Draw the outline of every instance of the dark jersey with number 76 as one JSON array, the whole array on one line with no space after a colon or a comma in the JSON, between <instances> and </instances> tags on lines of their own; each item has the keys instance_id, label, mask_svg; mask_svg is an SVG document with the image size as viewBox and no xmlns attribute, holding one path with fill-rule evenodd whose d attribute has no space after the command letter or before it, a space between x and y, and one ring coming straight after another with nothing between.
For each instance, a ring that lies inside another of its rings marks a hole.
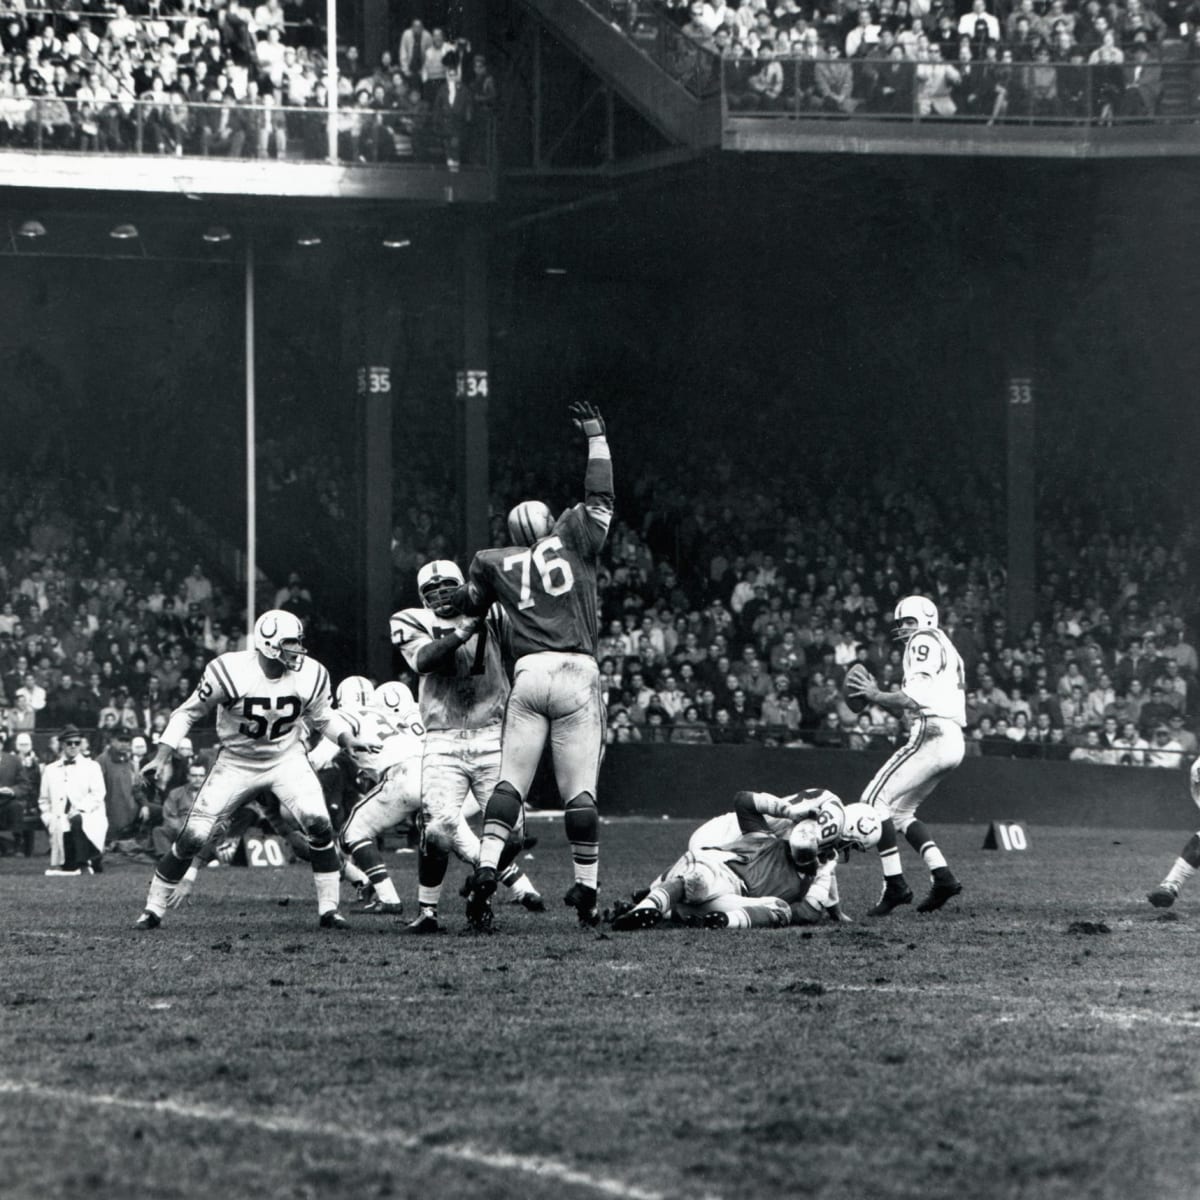
<instances>
[{"instance_id":1,"label":"dark jersey with number 76","mask_svg":"<svg viewBox=\"0 0 1200 1200\"><path fill-rule=\"evenodd\" d=\"M510 620L510 649L514 658L544 651L595 654L598 635L597 566L613 513L612 465L608 458L589 457L585 484L586 500L564 511L549 534L528 547L509 547L479 551L468 568L466 612L476 615L486 611L493 602L500 603Z\"/></svg>"}]
</instances>

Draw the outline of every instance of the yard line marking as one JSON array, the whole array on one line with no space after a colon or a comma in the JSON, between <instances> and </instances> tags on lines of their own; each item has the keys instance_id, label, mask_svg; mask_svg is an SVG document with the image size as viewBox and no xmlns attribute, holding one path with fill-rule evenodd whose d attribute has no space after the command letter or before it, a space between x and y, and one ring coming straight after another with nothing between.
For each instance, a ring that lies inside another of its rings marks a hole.
<instances>
[{"instance_id":1,"label":"yard line marking","mask_svg":"<svg viewBox=\"0 0 1200 1200\"><path fill-rule=\"evenodd\" d=\"M1200 1016L1187 1016L1170 1013L1162 1013L1139 1009L1108 1009L1093 1005L1090 1010L1090 1014L1093 1018L1114 1024L1123 1029L1130 1029L1140 1023L1158 1024L1170 1027L1195 1029L1200 1027Z\"/></svg>"},{"instance_id":2,"label":"yard line marking","mask_svg":"<svg viewBox=\"0 0 1200 1200\"><path fill-rule=\"evenodd\" d=\"M492 1151L467 1143L455 1146L430 1144L415 1136L401 1133L375 1133L289 1116L267 1116L198 1104L186 1104L171 1099L147 1101L101 1093L83 1093L25 1081L0 1079L0 1095L22 1096L59 1103L104 1108L244 1127L252 1126L264 1132L340 1139L379 1149L399 1149L497 1170L508 1171L585 1188L621 1200L667 1200L666 1194L634 1186L618 1179L593 1175L551 1158L539 1156L520 1156L502 1151Z\"/></svg>"}]
</instances>

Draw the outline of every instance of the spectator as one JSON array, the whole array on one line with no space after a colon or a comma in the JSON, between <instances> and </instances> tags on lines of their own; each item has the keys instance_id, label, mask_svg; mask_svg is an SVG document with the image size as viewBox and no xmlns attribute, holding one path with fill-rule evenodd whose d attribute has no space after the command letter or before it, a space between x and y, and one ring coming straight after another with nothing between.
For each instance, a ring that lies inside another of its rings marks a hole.
<instances>
[{"instance_id":1,"label":"spectator","mask_svg":"<svg viewBox=\"0 0 1200 1200\"><path fill-rule=\"evenodd\" d=\"M1122 726L1118 736L1111 742L1111 748L1115 751L1117 764L1140 767L1145 765L1145 754L1149 744L1139 736L1136 723L1132 721L1126 721Z\"/></svg>"},{"instance_id":2,"label":"spectator","mask_svg":"<svg viewBox=\"0 0 1200 1200\"><path fill-rule=\"evenodd\" d=\"M1171 731L1168 724L1160 722L1154 726L1144 757L1145 766L1155 768L1179 768L1185 765L1182 745L1171 736Z\"/></svg>"},{"instance_id":3,"label":"spectator","mask_svg":"<svg viewBox=\"0 0 1200 1200\"><path fill-rule=\"evenodd\" d=\"M1087 730L1085 744L1070 751L1069 761L1097 765L1107 765L1111 763L1111 752L1102 745L1099 730L1093 728Z\"/></svg>"},{"instance_id":4,"label":"spectator","mask_svg":"<svg viewBox=\"0 0 1200 1200\"><path fill-rule=\"evenodd\" d=\"M101 869L107 830L104 783L100 766L83 753L84 739L77 727L68 726L61 733L62 756L43 769L38 802L42 820L51 838L51 865L46 874L76 876Z\"/></svg>"},{"instance_id":5,"label":"spectator","mask_svg":"<svg viewBox=\"0 0 1200 1200\"><path fill-rule=\"evenodd\" d=\"M1172 714L1179 710L1167 698L1164 688L1157 683L1151 688L1150 701L1142 706L1139 723L1140 727L1149 734L1157 731L1160 726L1169 731L1169 721Z\"/></svg>"},{"instance_id":6,"label":"spectator","mask_svg":"<svg viewBox=\"0 0 1200 1200\"><path fill-rule=\"evenodd\" d=\"M1184 715L1177 711L1172 714L1168 721L1171 737L1180 744L1184 756L1190 758L1195 756L1200 748L1200 744L1195 734L1184 726Z\"/></svg>"},{"instance_id":7,"label":"spectator","mask_svg":"<svg viewBox=\"0 0 1200 1200\"><path fill-rule=\"evenodd\" d=\"M151 850L157 858L166 854L182 829L188 814L204 782L207 772L203 763L193 760L188 767L185 782L174 787L167 793L162 809L161 822L151 829Z\"/></svg>"}]
</instances>

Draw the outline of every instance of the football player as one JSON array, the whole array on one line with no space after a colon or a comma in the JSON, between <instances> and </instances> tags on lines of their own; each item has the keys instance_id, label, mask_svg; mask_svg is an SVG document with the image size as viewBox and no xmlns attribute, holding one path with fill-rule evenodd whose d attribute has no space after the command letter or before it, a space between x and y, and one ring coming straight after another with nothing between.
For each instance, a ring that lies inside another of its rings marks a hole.
<instances>
[{"instance_id":1,"label":"football player","mask_svg":"<svg viewBox=\"0 0 1200 1200\"><path fill-rule=\"evenodd\" d=\"M848 920L839 907L836 877L837 851L849 847L865 850L878 843L880 824L876 810L860 803L846 806L828 790L812 789L787 797L745 791L735 794L733 811L707 821L690 837L688 851L651 886L645 898L613 920L613 930L629 931L654 927L670 916L701 921L708 927L749 928L815 923L826 917L839 921Z\"/></svg>"},{"instance_id":2,"label":"football player","mask_svg":"<svg viewBox=\"0 0 1200 1200\"><path fill-rule=\"evenodd\" d=\"M1200 829L1191 836L1162 882L1146 895L1149 903L1156 907L1167 908L1173 905L1184 883L1192 877L1200 867ZM1192 763L1189 774L1189 786L1192 799L1200 808L1200 757Z\"/></svg>"},{"instance_id":3,"label":"football player","mask_svg":"<svg viewBox=\"0 0 1200 1200\"><path fill-rule=\"evenodd\" d=\"M473 869L478 861L480 842L465 820L485 805L500 777L502 719L510 688L503 661L504 615L497 605L481 618L467 617L434 607L433 596L464 584L463 574L453 561L435 559L418 570L417 585L424 607L400 610L391 617L391 639L420 678L418 693L421 718L425 728L421 808L422 833L418 861L418 918L407 927L413 934L438 931L438 905L451 851ZM502 862L498 879L509 887L511 898L532 911L544 911L543 899L515 861ZM522 846L523 814L503 857L511 860Z\"/></svg>"},{"instance_id":4,"label":"football player","mask_svg":"<svg viewBox=\"0 0 1200 1200\"><path fill-rule=\"evenodd\" d=\"M375 842L381 833L416 813L420 807L423 728L415 700L405 684L391 681L377 688L364 676L349 676L339 684L336 694L337 710L354 732L380 742L379 751L350 751L360 796L349 811L339 836L344 853L365 876L375 895L363 911L384 914L400 914L404 908Z\"/></svg>"},{"instance_id":5,"label":"football player","mask_svg":"<svg viewBox=\"0 0 1200 1200\"><path fill-rule=\"evenodd\" d=\"M571 421L587 439L588 456L584 482L585 500L555 518L541 501L525 501L512 508L506 521L512 545L476 553L463 586L441 589L432 598L436 609L479 617L499 602L511 626L510 639L515 665L513 684L505 710L500 779L486 804L479 864L474 873L467 913L473 924L484 918L498 881L497 870L504 847L521 819L524 803L548 739L554 773L565 808L565 831L571 846L575 882L563 898L586 927L598 923L599 818L596 801L596 783L603 746L604 715L595 650L598 632L596 569L614 512L613 469L604 420L594 407L579 402L570 407Z\"/></svg>"},{"instance_id":6,"label":"football player","mask_svg":"<svg viewBox=\"0 0 1200 1200\"><path fill-rule=\"evenodd\" d=\"M961 764L964 753L965 685L963 662L949 637L939 628L938 610L932 601L922 595L909 595L895 605L893 637L904 644L902 687L897 691L882 692L868 675L847 680L848 692L911 722L908 740L883 765L864 790L860 800L877 808L882 822L879 852L884 878L882 897L867 915L884 917L897 907L911 902L914 896L905 879L896 836L898 830L921 856L931 875L931 890L917 907L919 912L934 912L963 890L925 824L916 818L916 810L944 776Z\"/></svg>"},{"instance_id":7,"label":"football player","mask_svg":"<svg viewBox=\"0 0 1200 1200\"><path fill-rule=\"evenodd\" d=\"M305 652L301 620L284 610L268 610L256 620L252 634L252 649L222 653L207 665L193 694L174 711L144 772L152 780L164 769L182 738L215 707L219 753L171 849L159 860L143 911L135 925L144 931L157 928L180 880L217 825L225 823L253 794L270 789L302 828L309 844L321 928L345 928L346 920L338 911L340 865L332 825L319 783L306 754L302 733L306 723L347 751L376 752L382 747L373 731L356 732L332 707L328 671Z\"/></svg>"}]
</instances>

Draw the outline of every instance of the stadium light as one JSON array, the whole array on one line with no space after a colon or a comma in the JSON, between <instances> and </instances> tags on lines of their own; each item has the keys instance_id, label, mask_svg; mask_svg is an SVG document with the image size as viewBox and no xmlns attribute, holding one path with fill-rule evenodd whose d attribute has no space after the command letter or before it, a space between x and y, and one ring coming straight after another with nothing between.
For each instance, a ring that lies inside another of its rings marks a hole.
<instances>
[{"instance_id":1,"label":"stadium light","mask_svg":"<svg viewBox=\"0 0 1200 1200\"><path fill-rule=\"evenodd\" d=\"M544 273L549 276L565 276L567 273L567 269L559 267L548 267L544 269Z\"/></svg>"},{"instance_id":2,"label":"stadium light","mask_svg":"<svg viewBox=\"0 0 1200 1200\"><path fill-rule=\"evenodd\" d=\"M401 249L410 247L412 243L410 238L401 238L385 237L382 241L383 247L390 249Z\"/></svg>"},{"instance_id":3,"label":"stadium light","mask_svg":"<svg viewBox=\"0 0 1200 1200\"><path fill-rule=\"evenodd\" d=\"M220 244L229 242L232 237L231 233L225 226L219 225L214 225L206 229L202 236L204 242L210 244Z\"/></svg>"},{"instance_id":4,"label":"stadium light","mask_svg":"<svg viewBox=\"0 0 1200 1200\"><path fill-rule=\"evenodd\" d=\"M321 236L316 232L310 229L302 229L296 239L296 244L303 247L311 247L320 245L323 242Z\"/></svg>"},{"instance_id":5,"label":"stadium light","mask_svg":"<svg viewBox=\"0 0 1200 1200\"><path fill-rule=\"evenodd\" d=\"M44 225L39 221L35 219L31 219L23 222L17 230L18 236L28 239L34 239L46 236L47 231Z\"/></svg>"},{"instance_id":6,"label":"stadium light","mask_svg":"<svg viewBox=\"0 0 1200 1200\"><path fill-rule=\"evenodd\" d=\"M110 237L116 240L131 240L138 239L140 235L136 226L130 223L122 223L114 227L110 232Z\"/></svg>"}]
</instances>

